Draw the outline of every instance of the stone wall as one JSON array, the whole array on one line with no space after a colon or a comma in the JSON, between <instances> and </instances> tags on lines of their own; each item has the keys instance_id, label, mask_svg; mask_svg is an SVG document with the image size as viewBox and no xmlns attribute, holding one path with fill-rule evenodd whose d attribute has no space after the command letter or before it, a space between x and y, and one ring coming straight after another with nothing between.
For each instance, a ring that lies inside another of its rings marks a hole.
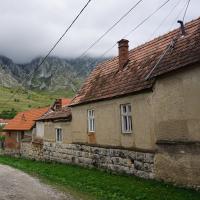
<instances>
[{"instance_id":1,"label":"stone wall","mask_svg":"<svg viewBox=\"0 0 200 200\"><path fill-rule=\"evenodd\" d=\"M55 161L65 163L75 164L83 166L92 167L96 167L101 169L114 171L122 173L132 174L143 178L150 179L154 178L154 153L148 153L138 152L130 150L125 150L112 148L108 148L96 147L80 144L61 144L46 142L44 142L43 151L44 159L50 161Z\"/></svg>"},{"instance_id":2,"label":"stone wall","mask_svg":"<svg viewBox=\"0 0 200 200\"><path fill-rule=\"evenodd\" d=\"M20 154L20 150L18 149L13 149L5 148L2 152L3 155L15 156L19 156Z\"/></svg>"},{"instance_id":3,"label":"stone wall","mask_svg":"<svg viewBox=\"0 0 200 200\"><path fill-rule=\"evenodd\" d=\"M199 168L200 164L200 144L195 142L157 142L157 152L142 152L141 150L125 149L114 147L98 146L82 144L65 144L50 142L39 143L33 142L22 142L20 152L21 156L30 159L52 161L69 164L74 164L90 168L94 167L105 170L129 174L148 179L153 179L162 180L166 182L171 182L178 185L182 185L188 187L193 187L200 190L200 172Z\"/></svg>"},{"instance_id":4,"label":"stone wall","mask_svg":"<svg viewBox=\"0 0 200 200\"><path fill-rule=\"evenodd\" d=\"M43 144L41 143L24 142L23 143L22 141L21 146L20 153L22 157L30 159L39 160L43 160Z\"/></svg>"}]
</instances>

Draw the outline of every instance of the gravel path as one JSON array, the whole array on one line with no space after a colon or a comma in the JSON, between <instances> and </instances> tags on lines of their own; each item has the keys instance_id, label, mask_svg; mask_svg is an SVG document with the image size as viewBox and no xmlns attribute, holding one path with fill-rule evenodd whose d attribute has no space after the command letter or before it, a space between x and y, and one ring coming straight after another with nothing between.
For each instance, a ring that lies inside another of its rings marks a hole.
<instances>
[{"instance_id":1,"label":"gravel path","mask_svg":"<svg viewBox=\"0 0 200 200\"><path fill-rule=\"evenodd\" d=\"M64 194L49 186L42 183L36 178L34 178L20 171L4 165L0 165L0 200L75 200L74 198L69 195Z\"/></svg>"}]
</instances>

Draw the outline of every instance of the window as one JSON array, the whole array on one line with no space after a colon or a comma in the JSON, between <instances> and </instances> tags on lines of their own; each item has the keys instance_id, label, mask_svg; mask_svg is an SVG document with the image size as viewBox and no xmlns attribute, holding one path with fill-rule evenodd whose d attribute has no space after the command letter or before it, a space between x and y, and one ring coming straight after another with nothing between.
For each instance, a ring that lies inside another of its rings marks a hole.
<instances>
[{"instance_id":1,"label":"window","mask_svg":"<svg viewBox=\"0 0 200 200\"><path fill-rule=\"evenodd\" d=\"M131 104L124 104L126 105L121 105L121 115L122 131L124 133L131 133L132 131L132 119L131 108Z\"/></svg>"},{"instance_id":2,"label":"window","mask_svg":"<svg viewBox=\"0 0 200 200\"><path fill-rule=\"evenodd\" d=\"M95 132L95 121L94 110L88 110L88 132Z\"/></svg>"},{"instance_id":3,"label":"window","mask_svg":"<svg viewBox=\"0 0 200 200\"><path fill-rule=\"evenodd\" d=\"M20 134L21 133L17 132L16 137L16 142L19 143L20 139L20 137L19 139Z\"/></svg>"},{"instance_id":4,"label":"window","mask_svg":"<svg viewBox=\"0 0 200 200\"><path fill-rule=\"evenodd\" d=\"M60 128L56 128L56 142L62 142L62 138L63 140L62 135L62 129Z\"/></svg>"},{"instance_id":5,"label":"window","mask_svg":"<svg viewBox=\"0 0 200 200\"><path fill-rule=\"evenodd\" d=\"M21 132L21 139L24 139L25 135L25 133L23 132Z\"/></svg>"}]
</instances>

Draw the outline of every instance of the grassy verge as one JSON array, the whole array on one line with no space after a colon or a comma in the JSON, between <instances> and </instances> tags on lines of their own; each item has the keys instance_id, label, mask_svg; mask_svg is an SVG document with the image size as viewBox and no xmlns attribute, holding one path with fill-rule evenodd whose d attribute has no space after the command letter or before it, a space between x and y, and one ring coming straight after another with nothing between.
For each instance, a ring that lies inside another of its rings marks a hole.
<instances>
[{"instance_id":1,"label":"grassy verge","mask_svg":"<svg viewBox=\"0 0 200 200\"><path fill-rule=\"evenodd\" d=\"M187 189L179 188L170 185L155 181L148 180L144 180L136 177L111 174L94 169L89 169L83 168L76 166L59 164L55 163L48 163L15 158L0 156L0 163L12 166L28 173L36 175L52 184L61 185L65 188L71 188L76 191L87 194L95 199L104 200L200 200L200 192L195 191Z\"/></svg>"}]
</instances>

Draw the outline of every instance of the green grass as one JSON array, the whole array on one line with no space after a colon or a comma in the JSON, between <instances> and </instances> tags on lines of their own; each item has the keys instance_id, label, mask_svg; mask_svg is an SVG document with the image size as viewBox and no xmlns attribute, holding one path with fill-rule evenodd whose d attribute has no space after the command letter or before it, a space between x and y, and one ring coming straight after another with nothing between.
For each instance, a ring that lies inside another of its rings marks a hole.
<instances>
[{"instance_id":1,"label":"green grass","mask_svg":"<svg viewBox=\"0 0 200 200\"><path fill-rule=\"evenodd\" d=\"M60 91L52 92L46 92L25 90L21 90L17 93L16 94L15 93L17 89L15 88L9 88L1 87L0 85L0 112L2 112L4 110L10 110L13 108L18 112L28 110L32 108L35 108L48 106L52 104L56 98L66 97L70 97L74 95L73 94L72 91L58 90ZM10 99L11 96L14 94L16 95L14 97Z\"/></svg>"},{"instance_id":2,"label":"green grass","mask_svg":"<svg viewBox=\"0 0 200 200\"><path fill-rule=\"evenodd\" d=\"M92 199L105 200L200 200L200 192L192 190L174 187L174 186L155 181L149 180L144 180L136 177L130 176L120 175L116 175L108 173L94 169L90 169L82 168L77 166L60 164L56 163L49 163L34 161L23 159L0 156L0 163L4 164L9 165L16 168L31 174L36 175L42 179L47 181L52 184L61 186L68 189L70 188L74 190L92 197Z\"/></svg>"}]
</instances>

